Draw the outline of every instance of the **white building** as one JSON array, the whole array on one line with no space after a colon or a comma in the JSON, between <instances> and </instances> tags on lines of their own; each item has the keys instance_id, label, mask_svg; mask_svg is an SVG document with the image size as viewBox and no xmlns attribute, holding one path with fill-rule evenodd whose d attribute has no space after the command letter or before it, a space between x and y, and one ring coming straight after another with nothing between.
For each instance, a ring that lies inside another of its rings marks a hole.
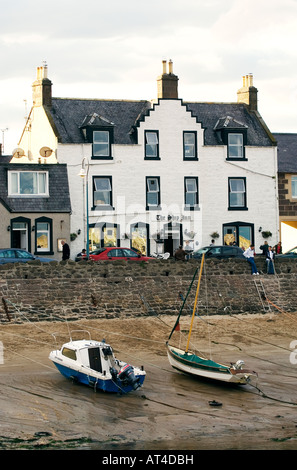
<instances>
[{"instance_id":1,"label":"white building","mask_svg":"<svg viewBox=\"0 0 297 470\"><path fill-rule=\"evenodd\" d=\"M237 103L209 103L185 102L178 97L178 77L172 72L172 63L163 61L163 72L157 81L158 94L155 102L142 101L52 98L52 82L47 77L47 67L37 69L37 79L33 84L33 106L19 143L21 150L11 161L67 163L72 210L71 233L77 235L71 246L72 257L85 246L87 221L86 206L88 202L88 215L90 248L107 245L135 247L148 254L158 251L168 251L172 254L177 247L189 241L193 249L209 244L215 231L219 236L215 244L229 244L235 241L240 247L254 243L257 251L264 242L261 231L271 231L270 243L275 244L279 237L277 190L277 155L276 142L257 110L257 90L250 75L243 78L243 85L237 94ZM83 179L78 176L83 165L89 177ZM86 199L86 183L88 190L88 201Z\"/></svg>"}]
</instances>

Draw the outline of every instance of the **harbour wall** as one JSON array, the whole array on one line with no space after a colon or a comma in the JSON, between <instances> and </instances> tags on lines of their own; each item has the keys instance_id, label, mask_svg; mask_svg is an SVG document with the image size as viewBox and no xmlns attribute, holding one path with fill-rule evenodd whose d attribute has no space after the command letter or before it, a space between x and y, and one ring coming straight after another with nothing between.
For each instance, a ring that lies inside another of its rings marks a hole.
<instances>
[{"instance_id":1,"label":"harbour wall","mask_svg":"<svg viewBox=\"0 0 297 470\"><path fill-rule=\"evenodd\" d=\"M182 314L190 314L194 300L201 261L191 260L185 262L170 260L153 260L149 262L124 261L82 262L77 263L72 261L44 263L37 261L24 264L8 264L0 266L0 322L55 321L119 317L123 318L152 315L177 315L190 286L194 282ZM267 275L265 260L261 255L256 260L260 276L251 275L250 265L244 260L206 260L200 285L198 304L200 314L220 314L257 313L273 311L297 312L296 288L297 274L297 261L288 259L275 260L276 275ZM198 273L193 281L193 275L198 268Z\"/></svg>"}]
</instances>

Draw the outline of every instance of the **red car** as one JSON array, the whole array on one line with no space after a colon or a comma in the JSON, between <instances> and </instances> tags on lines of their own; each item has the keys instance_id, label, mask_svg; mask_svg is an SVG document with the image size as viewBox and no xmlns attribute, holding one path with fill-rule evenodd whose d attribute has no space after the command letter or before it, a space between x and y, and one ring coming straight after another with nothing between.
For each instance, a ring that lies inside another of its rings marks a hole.
<instances>
[{"instance_id":1,"label":"red car","mask_svg":"<svg viewBox=\"0 0 297 470\"><path fill-rule=\"evenodd\" d=\"M94 261L107 260L126 260L147 261L153 259L149 257L138 254L135 250L127 248L115 247L105 247L92 251L89 255L89 259Z\"/></svg>"}]
</instances>

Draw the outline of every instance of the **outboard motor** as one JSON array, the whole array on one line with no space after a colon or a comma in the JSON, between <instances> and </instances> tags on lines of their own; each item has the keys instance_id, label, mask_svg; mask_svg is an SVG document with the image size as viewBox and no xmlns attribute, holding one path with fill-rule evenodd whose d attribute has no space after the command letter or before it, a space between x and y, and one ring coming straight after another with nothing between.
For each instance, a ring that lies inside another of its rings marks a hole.
<instances>
[{"instance_id":1,"label":"outboard motor","mask_svg":"<svg viewBox=\"0 0 297 470\"><path fill-rule=\"evenodd\" d=\"M132 366L128 364L127 364L121 368L118 374L118 378L122 381L124 385L128 385L132 386L134 390L135 390L140 387L140 385L139 380L135 377L134 372L134 370Z\"/></svg>"},{"instance_id":2,"label":"outboard motor","mask_svg":"<svg viewBox=\"0 0 297 470\"><path fill-rule=\"evenodd\" d=\"M238 370L242 369L242 368L245 364L243 360L239 360L233 365L234 369Z\"/></svg>"}]
</instances>

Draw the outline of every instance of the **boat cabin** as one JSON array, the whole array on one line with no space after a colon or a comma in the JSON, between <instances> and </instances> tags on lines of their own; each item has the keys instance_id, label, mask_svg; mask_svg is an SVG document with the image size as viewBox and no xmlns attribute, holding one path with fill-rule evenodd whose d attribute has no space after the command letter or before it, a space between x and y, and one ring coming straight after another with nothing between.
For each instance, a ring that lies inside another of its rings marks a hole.
<instances>
[{"instance_id":1,"label":"boat cabin","mask_svg":"<svg viewBox=\"0 0 297 470\"><path fill-rule=\"evenodd\" d=\"M116 368L117 364L115 359L113 353L111 346L105 343L101 342L81 340L74 343L70 342L64 345L61 350L61 355L67 358L77 362L81 366L87 367L98 372L105 374L110 371L110 367Z\"/></svg>"}]
</instances>

